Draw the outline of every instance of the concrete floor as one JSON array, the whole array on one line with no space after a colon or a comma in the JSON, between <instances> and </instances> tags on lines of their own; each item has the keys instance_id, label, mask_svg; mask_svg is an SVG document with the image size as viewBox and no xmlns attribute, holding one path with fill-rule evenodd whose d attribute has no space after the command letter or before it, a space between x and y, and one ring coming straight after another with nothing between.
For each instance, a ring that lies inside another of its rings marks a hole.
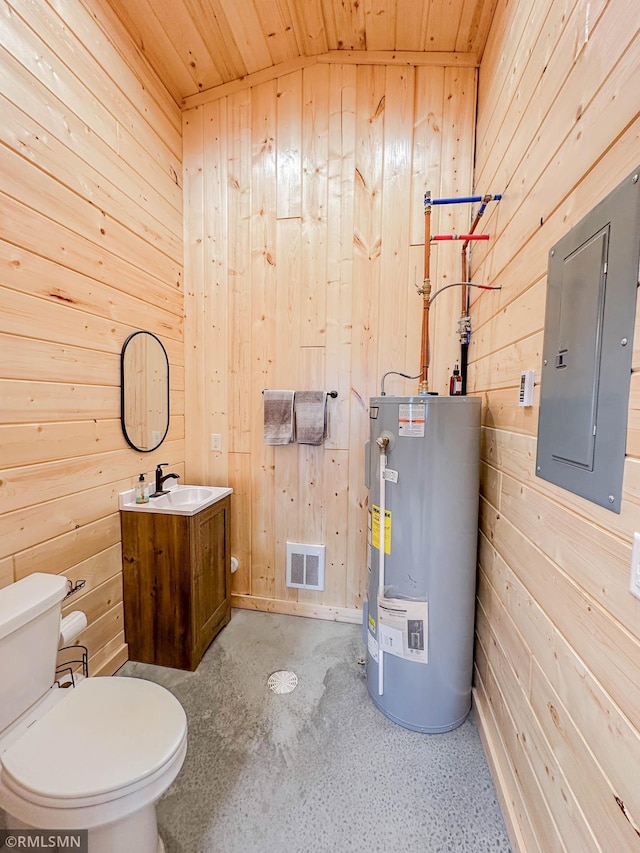
<instances>
[{"instance_id":1,"label":"concrete floor","mask_svg":"<svg viewBox=\"0 0 640 853\"><path fill-rule=\"evenodd\" d=\"M234 611L231 623L218 636L194 673L129 662L117 674L148 678L169 688L183 704L189 720L189 751L180 775L158 805L158 820L167 853L362 853L419 851L423 853L509 851L509 842L476 726L471 715L461 727L447 734L426 735L408 731L390 722L372 704L367 694L363 666L357 664L364 652L359 626L247 611ZM265 682L275 670L293 670L299 677L299 686L286 696L270 693Z\"/></svg>"}]
</instances>

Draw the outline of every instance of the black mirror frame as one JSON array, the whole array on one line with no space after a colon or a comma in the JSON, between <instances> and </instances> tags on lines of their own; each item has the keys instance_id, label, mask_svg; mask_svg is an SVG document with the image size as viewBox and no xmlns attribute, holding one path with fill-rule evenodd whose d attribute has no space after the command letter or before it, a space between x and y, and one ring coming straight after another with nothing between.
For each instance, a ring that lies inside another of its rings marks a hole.
<instances>
[{"instance_id":1,"label":"black mirror frame","mask_svg":"<svg viewBox=\"0 0 640 853\"><path fill-rule=\"evenodd\" d=\"M143 453L149 453L155 451L164 441L168 433L170 421L170 368L168 356L165 348L161 340L154 334L148 331L140 330L129 335L126 339L122 347L120 358L120 400L121 410L120 414L121 426L124 438L129 446L138 452ZM164 356L166 363L167 387L167 422L165 430L159 442L154 446L148 449L143 449L134 444L129 437L126 427L124 415L125 409L125 393L124 360L126 349L129 343L138 335L146 335L155 339L158 343Z\"/></svg>"}]
</instances>

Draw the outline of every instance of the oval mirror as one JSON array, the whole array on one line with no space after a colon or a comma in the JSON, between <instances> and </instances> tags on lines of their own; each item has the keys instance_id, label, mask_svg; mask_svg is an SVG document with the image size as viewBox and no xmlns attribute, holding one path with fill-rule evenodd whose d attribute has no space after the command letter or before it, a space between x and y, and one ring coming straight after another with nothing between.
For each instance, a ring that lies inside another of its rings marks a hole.
<instances>
[{"instance_id":1,"label":"oval mirror","mask_svg":"<svg viewBox=\"0 0 640 853\"><path fill-rule=\"evenodd\" d=\"M169 364L166 351L162 343L154 334L144 331L138 331L129 336L123 346L121 357L121 423L124 436L129 445L136 450L143 452L150 452L160 446L167 434L169 423Z\"/></svg>"}]
</instances>

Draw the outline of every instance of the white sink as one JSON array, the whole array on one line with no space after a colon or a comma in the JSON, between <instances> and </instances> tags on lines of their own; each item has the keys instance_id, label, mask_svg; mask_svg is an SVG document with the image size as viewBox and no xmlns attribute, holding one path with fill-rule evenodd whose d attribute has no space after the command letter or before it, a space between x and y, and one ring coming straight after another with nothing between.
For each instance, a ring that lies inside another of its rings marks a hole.
<instances>
[{"instance_id":1,"label":"white sink","mask_svg":"<svg viewBox=\"0 0 640 853\"><path fill-rule=\"evenodd\" d=\"M181 507L189 508L202 505L211 499L213 489L196 486L179 486L167 494L151 499L156 506Z\"/></svg>"},{"instance_id":2,"label":"white sink","mask_svg":"<svg viewBox=\"0 0 640 853\"><path fill-rule=\"evenodd\" d=\"M191 516L212 505L233 492L232 488L226 487L176 485L167 493L155 498L151 497L148 503L141 504L135 503L135 490L130 490L119 494L119 510L130 511Z\"/></svg>"}]
</instances>

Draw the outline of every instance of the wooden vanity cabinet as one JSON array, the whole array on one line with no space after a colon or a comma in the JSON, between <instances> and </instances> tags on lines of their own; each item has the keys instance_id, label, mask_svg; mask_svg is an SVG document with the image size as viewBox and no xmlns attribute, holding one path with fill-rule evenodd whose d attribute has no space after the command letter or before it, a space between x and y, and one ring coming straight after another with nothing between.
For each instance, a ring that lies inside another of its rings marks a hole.
<instances>
[{"instance_id":1,"label":"wooden vanity cabinet","mask_svg":"<svg viewBox=\"0 0 640 853\"><path fill-rule=\"evenodd\" d=\"M129 511L121 511L123 558L125 634L131 660L194 671L215 636L230 620L231 573L229 548L230 536L230 496L191 516Z\"/></svg>"}]
</instances>

